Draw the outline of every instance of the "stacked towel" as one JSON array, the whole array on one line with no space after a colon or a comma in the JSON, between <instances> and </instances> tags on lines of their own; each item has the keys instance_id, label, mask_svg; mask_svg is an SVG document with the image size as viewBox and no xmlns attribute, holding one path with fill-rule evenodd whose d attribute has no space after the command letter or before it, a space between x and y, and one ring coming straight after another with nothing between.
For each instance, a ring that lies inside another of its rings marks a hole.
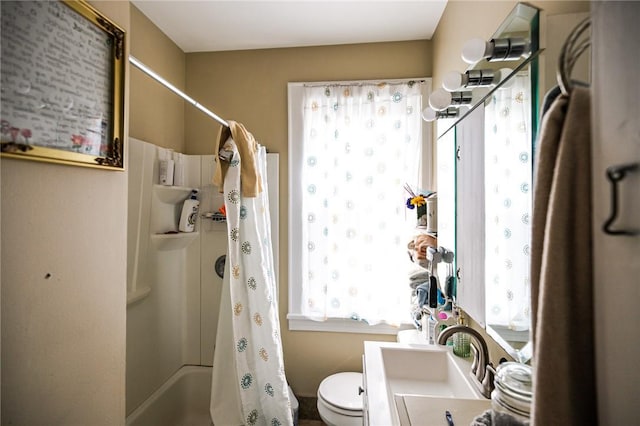
<instances>
[{"instance_id":1,"label":"stacked towel","mask_svg":"<svg viewBox=\"0 0 640 426\"><path fill-rule=\"evenodd\" d=\"M422 306L428 303L429 291L429 284L431 275L428 270L420 268L410 272L409 275L409 284L412 290L411 301L411 314L415 327L419 330L421 330Z\"/></svg>"},{"instance_id":2,"label":"stacked towel","mask_svg":"<svg viewBox=\"0 0 640 426\"><path fill-rule=\"evenodd\" d=\"M409 274L409 284L412 289L416 289L419 285L429 281L431 275L429 271L424 269L420 269L414 271Z\"/></svg>"},{"instance_id":3,"label":"stacked towel","mask_svg":"<svg viewBox=\"0 0 640 426\"><path fill-rule=\"evenodd\" d=\"M431 235L423 234L418 234L407 244L409 256L413 262L422 267L409 273L409 285L414 290L412 296L412 316L416 328L421 329L422 306L428 305L431 274L430 271L430 262L426 260L426 255L428 247L432 247L437 248L437 238Z\"/></svg>"}]
</instances>

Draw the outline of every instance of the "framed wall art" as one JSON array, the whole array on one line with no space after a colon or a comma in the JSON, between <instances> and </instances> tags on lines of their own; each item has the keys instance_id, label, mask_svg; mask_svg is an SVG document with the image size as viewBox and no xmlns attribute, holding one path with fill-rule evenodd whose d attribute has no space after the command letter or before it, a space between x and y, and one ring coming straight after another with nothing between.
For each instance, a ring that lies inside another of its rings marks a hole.
<instances>
[{"instance_id":1,"label":"framed wall art","mask_svg":"<svg viewBox=\"0 0 640 426\"><path fill-rule=\"evenodd\" d=\"M0 140L2 157L6 157L119 170L124 170L124 102L125 32L114 23L84 1L4 1L0 1L2 66L0 70L1 95L0 116Z\"/></svg>"}]
</instances>

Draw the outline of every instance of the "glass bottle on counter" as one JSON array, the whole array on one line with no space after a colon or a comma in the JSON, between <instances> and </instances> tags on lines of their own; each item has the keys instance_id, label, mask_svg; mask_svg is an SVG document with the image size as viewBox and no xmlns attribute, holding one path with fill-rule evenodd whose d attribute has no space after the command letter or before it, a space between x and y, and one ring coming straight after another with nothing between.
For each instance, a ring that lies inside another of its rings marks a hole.
<instances>
[{"instance_id":1,"label":"glass bottle on counter","mask_svg":"<svg viewBox=\"0 0 640 426\"><path fill-rule=\"evenodd\" d=\"M466 333L459 332L452 335L453 341L453 351L455 355L465 358L471 356L470 340L470 336ZM466 325L464 317L462 313L460 313L458 319L458 325Z\"/></svg>"},{"instance_id":2,"label":"glass bottle on counter","mask_svg":"<svg viewBox=\"0 0 640 426\"><path fill-rule=\"evenodd\" d=\"M496 370L496 374L494 379L495 387L491 394L492 408L492 424L506 424L505 421L510 422L507 424L519 424L529 425L530 412L532 397L532 368L528 365L515 362L506 362L499 365Z\"/></svg>"}]
</instances>

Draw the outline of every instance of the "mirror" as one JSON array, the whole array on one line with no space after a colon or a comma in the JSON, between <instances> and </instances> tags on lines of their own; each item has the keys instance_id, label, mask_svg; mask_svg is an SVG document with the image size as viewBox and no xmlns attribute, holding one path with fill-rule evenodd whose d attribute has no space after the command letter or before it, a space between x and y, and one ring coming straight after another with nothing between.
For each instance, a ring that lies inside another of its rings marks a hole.
<instances>
[{"instance_id":1,"label":"mirror","mask_svg":"<svg viewBox=\"0 0 640 426\"><path fill-rule=\"evenodd\" d=\"M540 52L538 48L539 10L524 4L518 4L502 26L497 31L493 38L524 37L531 40L532 56L518 67L485 102L485 153L485 316L487 332L518 361L528 361L532 355L530 332L531 317L530 265L531 219L533 191L533 154L538 124L537 119L538 63L536 59Z\"/></svg>"},{"instance_id":2,"label":"mirror","mask_svg":"<svg viewBox=\"0 0 640 426\"><path fill-rule=\"evenodd\" d=\"M448 231L442 236L455 241L457 281L457 302L474 320L486 328L487 332L516 360L526 361L531 357L530 343L530 220L532 204L533 146L537 130L538 48L538 10L525 4L518 4L491 38L498 39L518 37L530 40L531 52L517 60L492 62L483 59L468 69L488 69L499 70L507 67L512 70L496 87L477 89L481 95L476 103L460 114L460 119L438 121L438 128L446 128L438 137L438 180L440 185L441 177L454 175L452 179L442 179L442 189L437 189L441 198L447 182L455 182L455 200L439 205L439 223L453 210L455 215L455 232Z\"/></svg>"},{"instance_id":3,"label":"mirror","mask_svg":"<svg viewBox=\"0 0 640 426\"><path fill-rule=\"evenodd\" d=\"M534 93L532 89L532 63L528 70L524 70L513 76L486 101L484 108L484 124L485 140L484 149L485 223L484 253L485 279L485 318L487 331L517 359L528 360L532 354L522 352L530 339L531 310L530 287L530 259L534 130L537 125L533 105Z\"/></svg>"}]
</instances>

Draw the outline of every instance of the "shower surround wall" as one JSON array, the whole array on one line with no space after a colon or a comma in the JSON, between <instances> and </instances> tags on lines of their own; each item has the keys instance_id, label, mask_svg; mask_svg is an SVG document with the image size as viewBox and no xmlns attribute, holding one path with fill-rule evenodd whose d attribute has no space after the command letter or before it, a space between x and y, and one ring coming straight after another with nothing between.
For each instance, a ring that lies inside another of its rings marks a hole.
<instances>
[{"instance_id":1,"label":"shower surround wall","mask_svg":"<svg viewBox=\"0 0 640 426\"><path fill-rule=\"evenodd\" d=\"M130 154L128 221L128 282L126 390L126 410L127 416L183 365L212 365L222 279L214 273L215 260L226 253L226 223L200 218L201 213L216 211L223 203L222 196L211 183L213 172L213 156L184 155L185 187L165 187L158 184L158 148L153 145L130 137ZM169 231L176 231L182 204L193 188L199 189L200 210L194 234L163 234Z\"/></svg>"},{"instance_id":2,"label":"shower surround wall","mask_svg":"<svg viewBox=\"0 0 640 426\"><path fill-rule=\"evenodd\" d=\"M212 366L217 329L222 280L215 272L215 261L227 252L226 222L216 222L200 217L204 213L217 211L223 204L223 196L211 182L214 169L214 155L185 155L185 186L178 188L158 185L158 146L129 137L129 164L127 296L128 296L127 317L126 411L127 417L169 379L177 379L183 372L173 375L184 365ZM269 204L276 283L279 278L278 170L279 166L279 154L268 153L267 161ZM182 204L193 188L199 189L200 208L195 233L161 235L165 232L177 230Z\"/></svg>"}]
</instances>

